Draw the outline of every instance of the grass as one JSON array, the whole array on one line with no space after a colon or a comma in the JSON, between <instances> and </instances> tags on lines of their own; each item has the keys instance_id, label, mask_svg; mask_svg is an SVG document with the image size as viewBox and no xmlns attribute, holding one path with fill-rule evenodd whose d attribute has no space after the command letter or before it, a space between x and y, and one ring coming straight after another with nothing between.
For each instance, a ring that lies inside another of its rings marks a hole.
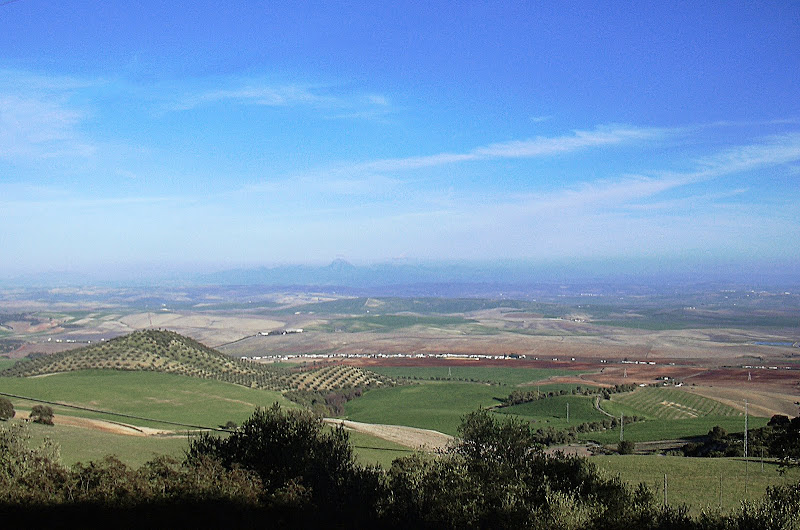
<instances>
[{"instance_id":1,"label":"grass","mask_svg":"<svg viewBox=\"0 0 800 530\"><path fill-rule=\"evenodd\" d=\"M601 402L601 406L610 413L618 417L620 413L628 415L635 415L650 418L681 420L709 416L742 416L741 411L712 399L675 388L649 388L638 388L635 391L613 395L610 401L606 400Z\"/></svg>"},{"instance_id":2,"label":"grass","mask_svg":"<svg viewBox=\"0 0 800 530\"><path fill-rule=\"evenodd\" d=\"M393 460L413 454L414 450L398 444L368 434L350 431L349 435L357 461L363 465L379 465L385 469L389 469Z\"/></svg>"},{"instance_id":3,"label":"grass","mask_svg":"<svg viewBox=\"0 0 800 530\"><path fill-rule=\"evenodd\" d=\"M3 370L12 366L17 362L15 359L0 359L0 370Z\"/></svg>"},{"instance_id":4,"label":"grass","mask_svg":"<svg viewBox=\"0 0 800 530\"><path fill-rule=\"evenodd\" d=\"M765 463L763 473L758 459L751 459L747 466L747 491L745 495L745 463L743 459L721 458L693 458L660 456L616 455L591 457L591 461L603 470L620 476L624 480L633 485L643 482L653 490L659 500L663 499L664 474L667 474L667 500L672 505L686 504L692 513L697 514L703 509L716 509L721 507L723 511L729 511L739 506L742 500L757 500L763 496L767 487L800 481L800 469L791 469L783 476L778 473L776 464ZM720 476L722 480L722 494L720 503Z\"/></svg>"},{"instance_id":5,"label":"grass","mask_svg":"<svg viewBox=\"0 0 800 530\"><path fill-rule=\"evenodd\" d=\"M564 395L497 409L498 413L514 415L533 423L534 428L549 426L558 429L565 429L585 422L602 421L608 417L595 409L593 404L594 396ZM569 405L570 422L566 421L566 414L567 404Z\"/></svg>"},{"instance_id":6,"label":"grass","mask_svg":"<svg viewBox=\"0 0 800 530\"><path fill-rule=\"evenodd\" d=\"M277 401L283 406L296 406L276 392L251 389L217 381L153 372L125 372L94 370L51 375L46 377L24 378L0 378L0 391L43 400L61 402L97 409L161 420L197 425L214 427L230 420L238 423L250 416L257 406L268 406ZM122 419L89 412L62 408L54 406L55 413L114 420L142 426L172 429L169 425L130 419ZM34 403L11 398L16 408L30 408Z\"/></svg>"},{"instance_id":7,"label":"grass","mask_svg":"<svg viewBox=\"0 0 800 530\"><path fill-rule=\"evenodd\" d=\"M113 455L129 466L138 467L158 455L168 455L180 460L188 446L187 436L165 437L141 437L115 434L76 427L60 425L48 426L36 424L29 424L30 442L32 446L41 445L47 437L59 446L62 462L69 467L77 462L87 462L93 460L99 460L108 455Z\"/></svg>"},{"instance_id":8,"label":"grass","mask_svg":"<svg viewBox=\"0 0 800 530\"><path fill-rule=\"evenodd\" d=\"M624 426L624 439L636 442L657 440L682 439L704 435L715 426L723 427L727 432L740 432L744 430L744 418L740 411L712 399L674 388L638 388L633 392L612 395L611 400L600 400L602 409L618 417L622 414L629 417L636 416L645 420ZM582 434L579 438L607 444L619 442L619 430ZM750 416L749 421L751 428L764 426L769 419Z\"/></svg>"},{"instance_id":9,"label":"grass","mask_svg":"<svg viewBox=\"0 0 800 530\"><path fill-rule=\"evenodd\" d=\"M543 380L553 376L570 375L576 375L582 372L552 369L503 367L467 366L438 366L434 367L422 366L369 366L370 371L394 378L406 378L431 380L435 378L454 380L464 380L484 382L489 381L497 384L515 386ZM535 390L535 386L530 388Z\"/></svg>"},{"instance_id":10,"label":"grass","mask_svg":"<svg viewBox=\"0 0 800 530\"><path fill-rule=\"evenodd\" d=\"M436 430L447 434L456 435L462 416L481 407L488 407L498 403L497 398L503 398L506 394L503 389L493 386L470 383L447 383L434 382L371 390L358 399L348 402L345 406L345 415L347 419L370 423L403 425Z\"/></svg>"},{"instance_id":11,"label":"grass","mask_svg":"<svg viewBox=\"0 0 800 530\"><path fill-rule=\"evenodd\" d=\"M624 439L636 442L662 440L685 439L705 435L715 426L720 426L728 432L742 432L744 428L744 421L743 417L719 416L704 416L706 417L678 420L656 419L649 419L624 426ZM579 439L586 441L595 441L602 444L616 444L619 440L619 429L611 431L604 431L580 434ZM766 425L768 418L750 417L749 422L749 428L757 428Z\"/></svg>"}]
</instances>

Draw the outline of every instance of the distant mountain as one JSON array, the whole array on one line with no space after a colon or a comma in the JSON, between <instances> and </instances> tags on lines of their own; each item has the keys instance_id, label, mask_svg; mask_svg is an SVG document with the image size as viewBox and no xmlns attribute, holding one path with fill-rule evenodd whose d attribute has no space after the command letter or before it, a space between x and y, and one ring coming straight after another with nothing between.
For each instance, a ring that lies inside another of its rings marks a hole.
<instances>
[{"instance_id":1,"label":"distant mountain","mask_svg":"<svg viewBox=\"0 0 800 530\"><path fill-rule=\"evenodd\" d=\"M774 264L770 267L761 267L756 263L726 264L709 264L652 260L634 260L620 261L597 259L562 261L533 261L513 260L501 261L421 262L399 261L358 266L338 258L327 266L295 265L229 270L194 277L193 283L202 285L247 286L255 285L281 287L334 287L369 290L376 295L402 295L406 292L418 295L470 296L481 294L531 291L531 287L543 287L564 285L593 287L604 286L622 287L648 291L707 285L723 288L733 285L742 287L797 286L800 282L800 266L796 264Z\"/></svg>"},{"instance_id":2,"label":"distant mountain","mask_svg":"<svg viewBox=\"0 0 800 530\"><path fill-rule=\"evenodd\" d=\"M214 285L336 286L362 288L369 287L423 284L476 283L525 283L535 281L538 274L529 266L524 264L497 264L491 265L468 263L452 263L416 264L403 262L356 266L342 259L338 259L326 266L292 265L223 271L196 277L198 284Z\"/></svg>"},{"instance_id":3,"label":"distant mountain","mask_svg":"<svg viewBox=\"0 0 800 530\"><path fill-rule=\"evenodd\" d=\"M281 391L331 389L341 387L393 384L391 379L362 369L337 365L313 369L303 368L289 369L274 365L259 364L230 357L199 342L171 331L150 329L138 331L97 344L17 363L10 368L0 372L0 376L26 377L72 371L89 370L154 371L222 381L250 387Z\"/></svg>"}]
</instances>

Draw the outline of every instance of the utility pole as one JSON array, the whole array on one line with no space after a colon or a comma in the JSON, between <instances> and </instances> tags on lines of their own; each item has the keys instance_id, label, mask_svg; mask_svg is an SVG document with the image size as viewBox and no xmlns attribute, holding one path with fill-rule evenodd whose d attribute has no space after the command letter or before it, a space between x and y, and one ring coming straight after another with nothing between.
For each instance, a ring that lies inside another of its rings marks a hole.
<instances>
[{"instance_id":1,"label":"utility pole","mask_svg":"<svg viewBox=\"0 0 800 530\"><path fill-rule=\"evenodd\" d=\"M744 442L744 448L745 470L745 475L744 490L745 496L747 495L748 477L748 403L745 399L745 419Z\"/></svg>"},{"instance_id":2,"label":"utility pole","mask_svg":"<svg viewBox=\"0 0 800 530\"><path fill-rule=\"evenodd\" d=\"M745 416L744 439L744 456L746 462L748 455L748 404L747 400L743 400L745 401Z\"/></svg>"}]
</instances>

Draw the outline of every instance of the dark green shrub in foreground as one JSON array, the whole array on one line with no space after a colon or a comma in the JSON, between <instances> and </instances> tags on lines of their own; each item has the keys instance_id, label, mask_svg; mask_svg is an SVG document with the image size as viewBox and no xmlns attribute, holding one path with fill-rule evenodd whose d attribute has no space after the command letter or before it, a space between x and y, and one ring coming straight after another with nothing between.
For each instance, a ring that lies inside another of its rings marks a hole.
<instances>
[{"instance_id":1,"label":"dark green shrub in foreground","mask_svg":"<svg viewBox=\"0 0 800 530\"><path fill-rule=\"evenodd\" d=\"M36 405L32 407L31 412L29 416L30 420L37 423L48 425L53 425L53 420L54 414L52 408L46 405Z\"/></svg>"},{"instance_id":2,"label":"dark green shrub in foreground","mask_svg":"<svg viewBox=\"0 0 800 530\"><path fill-rule=\"evenodd\" d=\"M10 400L4 397L0 397L0 421L5 421L14 417L15 415L15 410L13 405Z\"/></svg>"},{"instance_id":3,"label":"dark green shrub in foreground","mask_svg":"<svg viewBox=\"0 0 800 530\"><path fill-rule=\"evenodd\" d=\"M187 462L193 463L202 458L209 458L220 462L225 468L232 469L237 466L255 473L262 483L261 500L266 504L291 513L301 512L338 517L348 516L356 520L374 520L385 494L381 472L376 468L363 468L356 463L347 432L341 427L331 430L325 429L321 418L306 410L283 410L276 404L268 409L259 409L235 432L224 438L206 434L193 441L187 454Z\"/></svg>"},{"instance_id":4,"label":"dark green shrub in foreground","mask_svg":"<svg viewBox=\"0 0 800 530\"><path fill-rule=\"evenodd\" d=\"M346 430L324 428L320 418L308 412L281 409L277 406L258 410L236 431L222 438L205 434L192 442L183 463L161 456L134 470L112 457L67 468L61 465L52 445L30 449L25 441L25 425L0 426L0 518L6 526L47 527L89 526L122 528L129 526L188 527L226 526L240 528L286 527L411 528L649 529L752 529L799 530L800 485L772 488L761 502L747 503L732 514L707 513L692 519L685 510L663 507L646 486L631 488L616 477L604 476L588 459L560 454L545 455L528 423L516 420L502 421L485 409L466 415L458 438L448 450L438 455L415 454L395 461L388 472L356 464Z\"/></svg>"},{"instance_id":5,"label":"dark green shrub in foreground","mask_svg":"<svg viewBox=\"0 0 800 530\"><path fill-rule=\"evenodd\" d=\"M628 455L633 454L635 450L635 446L634 442L628 440L624 440L619 442L617 448L618 453L622 455Z\"/></svg>"}]
</instances>

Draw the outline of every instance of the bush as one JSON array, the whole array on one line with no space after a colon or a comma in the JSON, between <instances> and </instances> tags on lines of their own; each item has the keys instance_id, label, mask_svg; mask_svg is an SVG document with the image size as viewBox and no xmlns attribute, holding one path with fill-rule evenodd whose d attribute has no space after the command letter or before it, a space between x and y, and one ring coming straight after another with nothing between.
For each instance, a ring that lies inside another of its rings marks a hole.
<instances>
[{"instance_id":1,"label":"bush","mask_svg":"<svg viewBox=\"0 0 800 530\"><path fill-rule=\"evenodd\" d=\"M263 484L262 499L275 508L295 515L314 512L317 516L343 520L348 517L370 520L376 516L378 500L382 495L381 475L377 469L360 467L356 464L348 434L342 427L332 430L324 429L322 419L307 410L283 410L276 404L268 409L259 409L234 432L230 436L222 438L206 434L191 442L186 461L191 465L205 458L217 460L227 469L241 468L255 473Z\"/></svg>"},{"instance_id":2,"label":"bush","mask_svg":"<svg viewBox=\"0 0 800 530\"><path fill-rule=\"evenodd\" d=\"M0 397L0 420L5 421L14 417L15 415L15 410L13 405L9 399L3 397Z\"/></svg>"},{"instance_id":3,"label":"bush","mask_svg":"<svg viewBox=\"0 0 800 530\"><path fill-rule=\"evenodd\" d=\"M617 447L618 453L622 455L626 455L633 454L635 450L635 446L634 442L628 440L624 440L619 442Z\"/></svg>"},{"instance_id":4,"label":"bush","mask_svg":"<svg viewBox=\"0 0 800 530\"><path fill-rule=\"evenodd\" d=\"M54 414L52 408L46 405L35 405L32 409L29 417L32 422L48 425L53 425L53 420Z\"/></svg>"}]
</instances>

